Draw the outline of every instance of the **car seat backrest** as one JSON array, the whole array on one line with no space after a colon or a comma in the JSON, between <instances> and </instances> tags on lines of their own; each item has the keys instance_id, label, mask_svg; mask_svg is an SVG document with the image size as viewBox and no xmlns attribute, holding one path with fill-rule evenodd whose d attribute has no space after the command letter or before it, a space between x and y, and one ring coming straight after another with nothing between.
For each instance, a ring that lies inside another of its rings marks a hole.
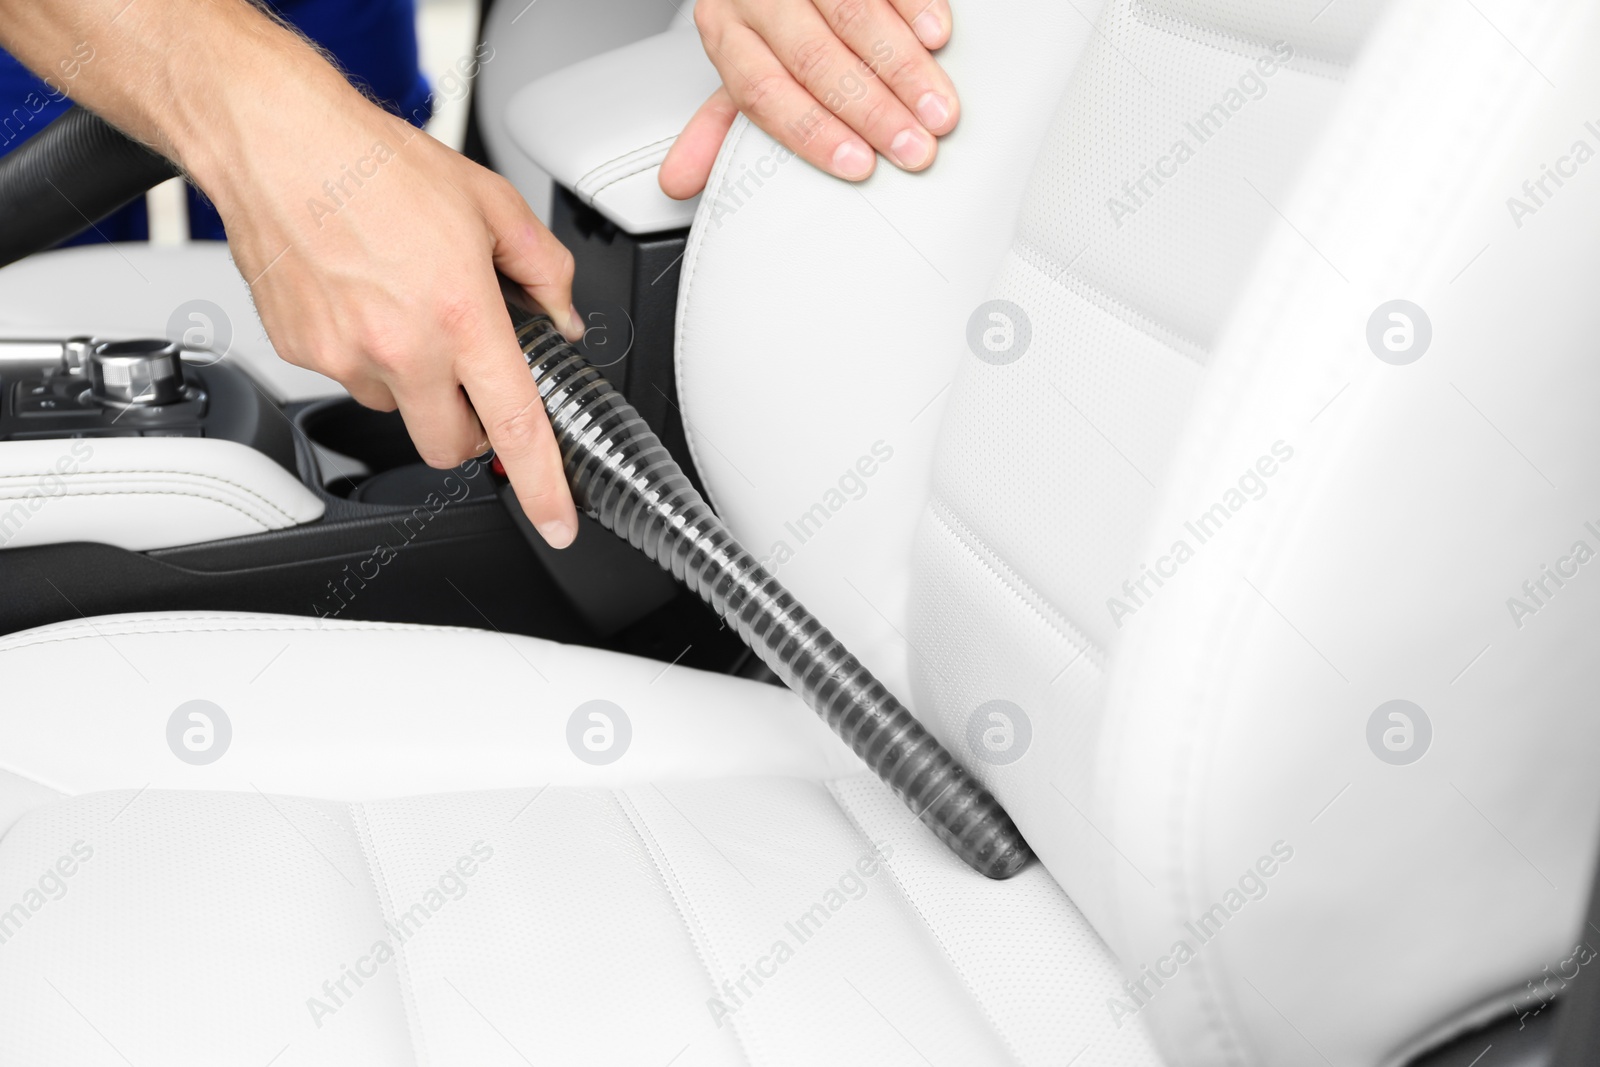
<instances>
[{"instance_id":1,"label":"car seat backrest","mask_svg":"<svg viewBox=\"0 0 1600 1067\"><path fill-rule=\"evenodd\" d=\"M1085 254L1074 266L1079 283L1127 301L1191 356L1202 353L1273 213L1229 167L1243 149L1263 164L1252 180L1268 196L1278 193L1314 134L1306 113L1327 109L1377 0L1343 0L1319 13L1317 4L1115 4L1101 21L1104 3L997 0L956 10L958 30L940 56L962 93L962 121L929 174L905 176L886 163L862 186L844 185L806 167L741 118L723 146L684 259L677 338L679 386L694 456L717 507L740 535L895 690L909 689L910 546L931 479L933 446L955 368L972 354L962 340L1012 243L1024 190L1069 80L1077 77L1077 109L1094 103L1093 148L1050 179L1073 189L1074 216L1058 223ZM1177 166L1169 151L1182 136L1204 151L1182 165L1188 183L1204 174L1205 190L1187 193L1160 172ZM871 71L842 71L838 95L848 98ZM1210 212L1217 195L1234 199L1226 216ZM791 125L798 130L822 117L801 115Z\"/></svg>"},{"instance_id":2,"label":"car seat backrest","mask_svg":"<svg viewBox=\"0 0 1600 1067\"><path fill-rule=\"evenodd\" d=\"M1596 836L1600 792L1587 765L1600 731L1587 706L1600 686L1600 582L1585 567L1600 547L1600 363L1594 360L1600 180L1595 11L1581 1L1110 1L1104 8L1002 0L958 9L959 33L942 57L963 92L963 123L926 176L881 171L858 188L795 165L742 121L725 145L686 254L679 315L679 384L696 461L729 523L1003 800L1051 872L1123 961L1129 984L1105 992L1109 1015L1150 1021L1172 1064L1386 1064L1479 1018L1541 1005L1568 971Z\"/></svg>"},{"instance_id":3,"label":"car seat backrest","mask_svg":"<svg viewBox=\"0 0 1600 1067\"><path fill-rule=\"evenodd\" d=\"M959 339L1008 247L1021 197L1057 101L1090 39L1101 0L986 0L956 10L958 29L940 57L961 91L961 120L928 173L907 176L885 162L860 186L841 183L809 167L741 117L724 143L684 255L679 291L677 376L693 457L717 508L738 536L904 700L910 691L905 632L912 536L926 495L940 413L963 348ZM839 98L858 95L869 68L839 72ZM793 117L796 130L830 119L816 112Z\"/></svg>"},{"instance_id":4,"label":"car seat backrest","mask_svg":"<svg viewBox=\"0 0 1600 1067\"><path fill-rule=\"evenodd\" d=\"M1021 207L1012 245L971 320L941 426L928 502L916 533L908 626L916 709L946 744L996 791L1050 870L1122 959L1130 985L1107 993L1106 1011L1121 1023L1144 1014L1173 1064L1383 1064L1483 1015L1512 1010L1526 982L1572 958L1600 797L1586 766L1600 733L1587 709L1600 685L1589 647L1600 628L1600 580L1581 588L1581 560L1599 549L1600 469L1593 298L1600 178L1578 162L1600 149L1596 79L1580 65L1596 19L1578 3L1483 7L1436 2L1302 4L1128 0L1110 4L1062 99Z\"/></svg>"}]
</instances>

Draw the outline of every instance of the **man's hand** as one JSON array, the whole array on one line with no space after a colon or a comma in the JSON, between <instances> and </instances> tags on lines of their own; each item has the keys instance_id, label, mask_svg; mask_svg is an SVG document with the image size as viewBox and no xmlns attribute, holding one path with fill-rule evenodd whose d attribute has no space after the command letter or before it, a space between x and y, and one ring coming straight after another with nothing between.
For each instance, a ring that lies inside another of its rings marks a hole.
<instances>
[{"instance_id":1,"label":"man's hand","mask_svg":"<svg viewBox=\"0 0 1600 1067\"><path fill-rule=\"evenodd\" d=\"M954 86L929 53L945 45L952 29L948 0L700 0L693 14L708 55L725 82L686 125L660 169L660 186L670 196L683 200L703 190L723 139L739 111L771 136L822 170L847 180L862 180L873 172L879 152L906 171L918 171L932 164L937 152L937 138L955 128L960 110Z\"/></svg>"},{"instance_id":2,"label":"man's hand","mask_svg":"<svg viewBox=\"0 0 1600 1067\"><path fill-rule=\"evenodd\" d=\"M284 359L334 377L368 408L399 410L423 459L433 467L449 468L494 446L529 518L552 546L565 547L576 535L576 516L547 414L513 334L495 274L496 269L523 287L573 339L582 338L583 326L571 304L573 258L537 219L512 185L340 86L329 101L314 94L275 115L259 114L251 128L268 143L297 143L294 154L265 151L247 167L225 168L209 188L227 227L231 247L276 349Z\"/></svg>"},{"instance_id":3,"label":"man's hand","mask_svg":"<svg viewBox=\"0 0 1600 1067\"><path fill-rule=\"evenodd\" d=\"M0 42L37 72L47 73L85 42L95 50L69 88L74 98L176 161L216 205L227 227L234 260L250 287L269 336L282 357L335 378L368 407L400 411L422 457L434 467L451 467L494 446L531 521L550 544L562 548L576 536L576 516L552 430L513 333L494 271L514 279L575 340L583 331L570 299L573 258L538 221L511 185L366 100L303 39L244 0L69 0L0 0Z\"/></svg>"}]
</instances>

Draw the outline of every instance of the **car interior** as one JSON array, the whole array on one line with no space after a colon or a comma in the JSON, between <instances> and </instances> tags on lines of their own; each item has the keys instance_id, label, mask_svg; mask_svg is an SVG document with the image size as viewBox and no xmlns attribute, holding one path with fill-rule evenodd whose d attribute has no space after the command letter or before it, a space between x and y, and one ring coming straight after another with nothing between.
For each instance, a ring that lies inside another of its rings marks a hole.
<instances>
[{"instance_id":1,"label":"car interior","mask_svg":"<svg viewBox=\"0 0 1600 1067\"><path fill-rule=\"evenodd\" d=\"M549 549L489 456L444 471L424 464L398 413L363 408L334 381L279 359L223 242L97 244L0 257L0 613L0 1064L1017 1064L1029 1067L1562 1067L1600 1062L1596 847L1600 840L1600 579L1582 569L1600 550L1600 163L1600 6L1581 0L1022 0L954 4L958 30L937 58L961 88L962 119L928 172L830 178L739 117L699 198L669 200L657 179L675 135L719 81L687 0L487 2L472 55L469 153L509 179L574 255L585 337L569 347L507 297L574 477L595 479L574 545ZM0 162L0 246L53 211ZM557 407L603 387L653 451Z\"/></svg>"}]
</instances>

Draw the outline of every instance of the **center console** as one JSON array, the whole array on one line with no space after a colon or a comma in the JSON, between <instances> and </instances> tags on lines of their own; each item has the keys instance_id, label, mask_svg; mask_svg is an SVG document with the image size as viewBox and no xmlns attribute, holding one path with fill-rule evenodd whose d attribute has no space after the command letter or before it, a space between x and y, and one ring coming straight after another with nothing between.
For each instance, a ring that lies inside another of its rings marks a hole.
<instances>
[{"instance_id":1,"label":"center console","mask_svg":"<svg viewBox=\"0 0 1600 1067\"><path fill-rule=\"evenodd\" d=\"M233 441L255 449L292 472L296 470L293 433L276 406L246 375L205 353L185 352L178 344L162 339L101 340L80 336L55 339L0 339L0 441L144 437L207 438Z\"/></svg>"},{"instance_id":2,"label":"center console","mask_svg":"<svg viewBox=\"0 0 1600 1067\"><path fill-rule=\"evenodd\" d=\"M747 658L743 644L656 566L586 518L575 546L557 554L538 538L486 456L445 472L423 465L398 414L367 410L345 396L280 405L236 363L159 338L68 336L0 339L0 600L0 633L63 620L136 610L257 611L329 618L464 626L612 648L721 671L736 670ZM662 409L669 410L659 374L645 374L638 345L627 367Z\"/></svg>"}]
</instances>

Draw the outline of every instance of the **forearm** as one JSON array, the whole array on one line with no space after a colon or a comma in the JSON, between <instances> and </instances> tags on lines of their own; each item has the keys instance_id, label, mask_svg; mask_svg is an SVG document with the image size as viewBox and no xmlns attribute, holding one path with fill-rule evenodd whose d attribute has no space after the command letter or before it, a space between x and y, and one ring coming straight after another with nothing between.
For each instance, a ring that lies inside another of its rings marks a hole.
<instances>
[{"instance_id":1,"label":"forearm","mask_svg":"<svg viewBox=\"0 0 1600 1067\"><path fill-rule=\"evenodd\" d=\"M221 206L251 180L248 146L276 133L292 138L291 125L309 113L327 115L329 104L357 94L308 42L242 0L0 0L0 43L57 91L63 92L177 162Z\"/></svg>"},{"instance_id":2,"label":"forearm","mask_svg":"<svg viewBox=\"0 0 1600 1067\"><path fill-rule=\"evenodd\" d=\"M60 90L177 162L216 205L225 224L232 255L279 356L333 376L360 402L383 411L399 408L423 458L444 469L483 452L491 441L533 523L558 548L572 542L577 520L553 433L507 314L499 277L517 282L576 340L585 332L571 301L572 259L509 184L366 99L310 44L242 0L0 0L0 43Z\"/></svg>"}]
</instances>

